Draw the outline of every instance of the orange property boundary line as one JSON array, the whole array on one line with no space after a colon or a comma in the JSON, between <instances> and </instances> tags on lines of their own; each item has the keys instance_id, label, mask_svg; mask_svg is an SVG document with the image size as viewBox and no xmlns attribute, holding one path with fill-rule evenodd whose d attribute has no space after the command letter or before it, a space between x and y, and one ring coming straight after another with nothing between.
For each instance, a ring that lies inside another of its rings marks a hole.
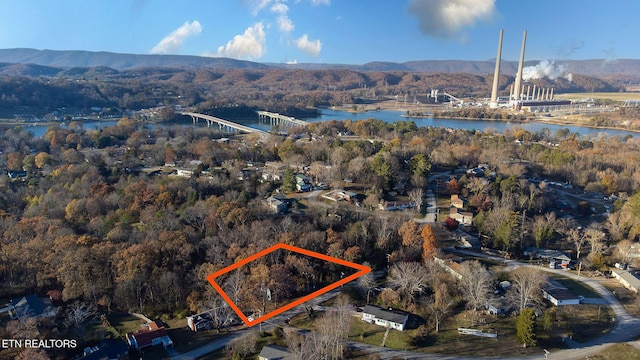
<instances>
[{"instance_id":1,"label":"orange property boundary line","mask_svg":"<svg viewBox=\"0 0 640 360\"><path fill-rule=\"evenodd\" d=\"M341 286L370 272L372 268L326 255L286 244L278 243L243 260L209 275L207 279L245 324L250 327L269 319L321 295ZM359 270L359 271L338 281L318 290L264 315L252 321L250 321L219 285L215 281L216 278L253 261L259 258L279 249L287 250L341 265Z\"/></svg>"}]
</instances>

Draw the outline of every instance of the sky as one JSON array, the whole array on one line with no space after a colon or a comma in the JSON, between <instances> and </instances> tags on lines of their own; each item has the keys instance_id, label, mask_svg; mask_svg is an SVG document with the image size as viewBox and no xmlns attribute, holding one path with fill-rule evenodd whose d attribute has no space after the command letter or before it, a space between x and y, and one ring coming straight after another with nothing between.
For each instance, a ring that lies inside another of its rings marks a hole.
<instances>
[{"instance_id":1,"label":"sky","mask_svg":"<svg viewBox=\"0 0 640 360\"><path fill-rule=\"evenodd\" d=\"M527 1L505 0L180 0L0 0L0 48L28 48L62 50L82 50L142 54L171 54L225 57L269 63L311 63L362 64L373 61L404 62L418 60L495 60L500 29L504 29L503 60L518 60L523 30L527 30L526 60L604 59L611 61L624 58L640 59L639 37L640 33L640 0L537 0Z\"/></svg>"}]
</instances>

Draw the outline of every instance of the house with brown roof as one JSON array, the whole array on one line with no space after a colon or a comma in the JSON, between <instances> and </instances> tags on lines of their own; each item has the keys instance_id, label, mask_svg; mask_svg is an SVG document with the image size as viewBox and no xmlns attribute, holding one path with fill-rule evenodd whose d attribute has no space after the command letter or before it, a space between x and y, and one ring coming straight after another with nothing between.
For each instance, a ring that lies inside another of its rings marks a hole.
<instances>
[{"instance_id":1,"label":"house with brown roof","mask_svg":"<svg viewBox=\"0 0 640 360\"><path fill-rule=\"evenodd\" d=\"M127 343L138 350L148 347L162 344L165 349L173 345L173 343L168 334L164 326L155 321L146 324L139 330L135 332L129 333L126 334Z\"/></svg>"}]
</instances>

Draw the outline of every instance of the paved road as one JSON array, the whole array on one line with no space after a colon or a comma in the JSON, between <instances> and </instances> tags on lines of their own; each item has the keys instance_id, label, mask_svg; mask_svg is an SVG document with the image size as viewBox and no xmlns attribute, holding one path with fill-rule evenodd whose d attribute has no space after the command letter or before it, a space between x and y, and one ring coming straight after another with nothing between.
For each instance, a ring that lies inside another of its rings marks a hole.
<instances>
[{"instance_id":1,"label":"paved road","mask_svg":"<svg viewBox=\"0 0 640 360\"><path fill-rule=\"evenodd\" d=\"M183 354L176 354L171 356L171 360L193 360L223 348L229 344L235 339L243 335L252 330L255 331L259 329L261 325L256 325L253 327L235 331L228 335L215 340L208 344L207 344ZM310 306L315 309L319 309L319 304L328 300L336 296L340 293L341 289L339 288L325 293L310 301L306 302L304 306L298 306L292 309L270 319L262 323L262 331L268 331L277 325L282 327L287 319L305 311L305 307Z\"/></svg>"},{"instance_id":2,"label":"paved road","mask_svg":"<svg viewBox=\"0 0 640 360\"><path fill-rule=\"evenodd\" d=\"M434 192L430 189L428 189L426 194L427 202L426 214L424 220L427 223L435 223L436 221L437 204Z\"/></svg>"}]
</instances>

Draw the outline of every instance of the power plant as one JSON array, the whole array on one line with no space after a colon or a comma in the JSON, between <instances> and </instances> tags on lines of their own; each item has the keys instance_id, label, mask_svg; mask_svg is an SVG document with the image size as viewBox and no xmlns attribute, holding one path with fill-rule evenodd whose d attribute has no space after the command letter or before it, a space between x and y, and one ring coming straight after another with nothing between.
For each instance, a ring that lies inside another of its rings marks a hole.
<instances>
[{"instance_id":1,"label":"power plant","mask_svg":"<svg viewBox=\"0 0 640 360\"><path fill-rule=\"evenodd\" d=\"M507 101L502 101L498 96L499 79L504 30L500 29L498 48L491 97L489 104L489 108L506 107L511 107L519 110L525 108L529 110L535 107L544 107L552 105L565 105L571 103L568 101L555 101L553 97L554 89L544 88L536 88L534 84L532 90L531 85L527 85L525 90L525 85L522 84L527 31L523 32L521 51L518 65L518 69L516 74L514 84L510 86L510 93Z\"/></svg>"}]
</instances>

